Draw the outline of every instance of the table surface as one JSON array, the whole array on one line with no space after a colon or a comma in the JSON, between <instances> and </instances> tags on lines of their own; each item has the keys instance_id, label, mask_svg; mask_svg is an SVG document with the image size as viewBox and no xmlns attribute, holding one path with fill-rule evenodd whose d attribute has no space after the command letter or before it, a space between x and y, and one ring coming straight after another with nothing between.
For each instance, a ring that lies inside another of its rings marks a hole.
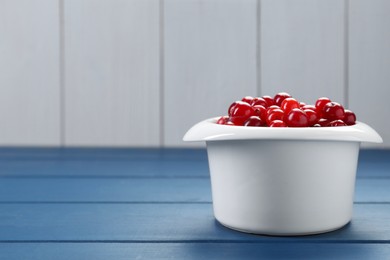
<instances>
[{"instance_id":1,"label":"table surface","mask_svg":"<svg viewBox=\"0 0 390 260\"><path fill-rule=\"evenodd\" d=\"M233 259L390 259L390 150L360 150L353 217L352 222L342 229L325 234L299 237L277 237L245 234L222 227L213 217L209 174L206 151L202 149L110 149L0 148L0 259Z\"/></svg>"}]
</instances>

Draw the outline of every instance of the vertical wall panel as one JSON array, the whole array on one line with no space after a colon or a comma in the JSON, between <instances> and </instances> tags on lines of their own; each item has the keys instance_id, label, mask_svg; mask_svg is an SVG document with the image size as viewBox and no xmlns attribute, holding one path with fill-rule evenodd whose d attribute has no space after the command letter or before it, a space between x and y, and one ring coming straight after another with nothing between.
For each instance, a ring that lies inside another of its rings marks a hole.
<instances>
[{"instance_id":1,"label":"vertical wall panel","mask_svg":"<svg viewBox=\"0 0 390 260\"><path fill-rule=\"evenodd\" d=\"M159 0L66 0L64 17L65 23L65 113L66 145L107 145L154 146L159 145L159 133L160 129L159 108Z\"/></svg>"},{"instance_id":2,"label":"vertical wall panel","mask_svg":"<svg viewBox=\"0 0 390 260\"><path fill-rule=\"evenodd\" d=\"M165 39L164 86L165 90L164 95L165 104L164 111L164 143L168 146L187 145L182 143L182 137L191 126L201 120L211 117L226 114L228 106L235 100L245 95L256 95L256 0L165 0Z\"/></svg>"},{"instance_id":3,"label":"vertical wall panel","mask_svg":"<svg viewBox=\"0 0 390 260\"><path fill-rule=\"evenodd\" d=\"M344 91L344 53L344 21L345 15L344 1L336 0L261 0L261 41L260 45L261 51L261 93L271 95L281 91L286 91L298 98L310 103L315 101L316 97L326 96L341 103L345 102Z\"/></svg>"},{"instance_id":4,"label":"vertical wall panel","mask_svg":"<svg viewBox=\"0 0 390 260\"><path fill-rule=\"evenodd\" d=\"M0 116L1 120L0 129L0 145L59 145L60 141L59 62L59 20L58 1L44 0L33 1L25 0L1 0L0 5Z\"/></svg>"},{"instance_id":5,"label":"vertical wall panel","mask_svg":"<svg viewBox=\"0 0 390 260\"><path fill-rule=\"evenodd\" d=\"M384 0L352 0L350 4L350 50L349 54L350 68L349 80L350 84L349 91L349 100L350 106L356 113L359 120L367 123L376 129L381 135L385 143L384 145L370 145L368 146L386 147L390 148L390 126L388 118L390 110L390 103L388 98L390 95L390 1Z\"/></svg>"}]
</instances>

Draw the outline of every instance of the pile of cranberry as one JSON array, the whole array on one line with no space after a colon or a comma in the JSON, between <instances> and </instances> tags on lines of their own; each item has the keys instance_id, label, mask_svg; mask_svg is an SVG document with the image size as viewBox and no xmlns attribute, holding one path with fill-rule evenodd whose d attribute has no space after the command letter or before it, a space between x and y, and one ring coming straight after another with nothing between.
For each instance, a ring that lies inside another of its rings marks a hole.
<instances>
[{"instance_id":1,"label":"pile of cranberry","mask_svg":"<svg viewBox=\"0 0 390 260\"><path fill-rule=\"evenodd\" d=\"M328 98L324 97L319 98L314 105L307 105L294 99L289 93L282 92L277 94L272 98L271 96L254 97L246 96L241 101L237 101L231 104L228 110L228 116L222 116L216 124L242 126L265 127L328 127L354 125L356 121L356 116L352 111L344 109L339 103L333 102Z\"/></svg>"}]
</instances>

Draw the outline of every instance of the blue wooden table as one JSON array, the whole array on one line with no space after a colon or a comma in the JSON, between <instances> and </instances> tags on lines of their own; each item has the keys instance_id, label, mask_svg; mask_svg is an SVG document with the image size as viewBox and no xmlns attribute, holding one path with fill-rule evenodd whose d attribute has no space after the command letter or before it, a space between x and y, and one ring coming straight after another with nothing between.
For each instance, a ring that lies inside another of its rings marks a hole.
<instances>
[{"instance_id":1,"label":"blue wooden table","mask_svg":"<svg viewBox=\"0 0 390 260\"><path fill-rule=\"evenodd\" d=\"M274 237L246 234L227 229L215 221L213 217L207 155L204 149L98 149L0 148L0 259L261 259L390 259L390 150L362 150L360 154L355 196L353 221L341 230L320 235L297 237Z\"/></svg>"}]
</instances>

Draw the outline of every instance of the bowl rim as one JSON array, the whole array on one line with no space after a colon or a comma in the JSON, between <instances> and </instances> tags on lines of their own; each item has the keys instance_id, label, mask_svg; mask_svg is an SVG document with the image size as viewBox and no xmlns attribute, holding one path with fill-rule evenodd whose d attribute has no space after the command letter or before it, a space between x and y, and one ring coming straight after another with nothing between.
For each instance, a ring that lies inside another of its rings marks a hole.
<instances>
[{"instance_id":1,"label":"bowl rim","mask_svg":"<svg viewBox=\"0 0 390 260\"><path fill-rule=\"evenodd\" d=\"M382 143L384 141L379 134L371 127L364 123L357 121L355 125L348 126L328 127L282 127L278 128L264 127L250 127L215 124L220 117L214 117L202 121L196 124L187 131L183 138L183 141L211 141L234 140L266 140L324 140L341 141L364 142Z\"/></svg>"}]
</instances>

